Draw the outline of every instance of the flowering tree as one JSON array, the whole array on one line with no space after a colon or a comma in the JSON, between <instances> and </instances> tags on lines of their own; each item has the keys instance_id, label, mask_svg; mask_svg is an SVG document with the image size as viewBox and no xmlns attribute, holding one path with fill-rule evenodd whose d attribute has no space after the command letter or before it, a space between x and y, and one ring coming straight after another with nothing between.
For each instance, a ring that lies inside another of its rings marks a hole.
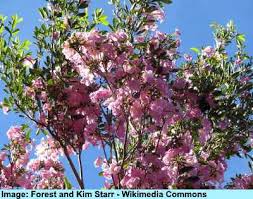
<instances>
[{"instance_id":1,"label":"flowering tree","mask_svg":"<svg viewBox=\"0 0 253 199\"><path fill-rule=\"evenodd\" d=\"M123 3L119 0L109 1L114 7L114 18L110 24L102 9L96 9L91 18L88 14L89 0L48 0L48 6L39 10L44 22L34 30L36 52L32 53L29 41L19 41L17 24L23 20L15 15L7 24L6 17L0 16L0 46L1 78L5 85L6 97L1 105L4 112L14 111L36 124L36 135L45 134L40 144L35 147L35 160L33 155L36 136L31 134L29 125L11 127L7 133L9 144L5 145L0 153L0 188L9 188L58 189L71 188L71 184L67 179L60 156L66 158L81 189L85 189L82 156L90 145L103 148L104 156L96 159L94 166L103 168L101 174L105 179L105 187L109 189L132 188L154 189L169 188L253 188L253 175L238 175L223 187L224 173L227 168L226 160L235 155L253 160L250 154L253 141L252 114L253 110L252 89L252 57L248 56L244 49L245 36L237 32L233 23L229 22L226 26L213 24L216 46L208 46L201 49L193 48L194 58L189 54L181 55L178 49L180 45L180 33L178 29L170 35L158 31L157 22L164 20L163 6L172 2L169 0L133 0ZM237 51L230 56L227 52L228 45L235 45ZM74 157L78 160L78 166L73 162Z\"/></svg>"}]
</instances>

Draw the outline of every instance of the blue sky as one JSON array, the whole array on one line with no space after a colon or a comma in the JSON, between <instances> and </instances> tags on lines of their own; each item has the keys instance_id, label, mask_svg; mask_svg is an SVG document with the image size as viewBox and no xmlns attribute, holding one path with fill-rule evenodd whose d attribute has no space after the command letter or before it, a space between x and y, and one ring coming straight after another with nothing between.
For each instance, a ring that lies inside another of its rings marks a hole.
<instances>
[{"instance_id":1,"label":"blue sky","mask_svg":"<svg viewBox=\"0 0 253 199\"><path fill-rule=\"evenodd\" d=\"M213 22L217 22L225 25L230 20L234 21L239 31L245 34L247 40L246 44L248 53L253 54L253 28L252 26L253 14L252 10L253 6L253 0L174 0L175 2L171 5L166 7L166 21L160 25L160 30L164 32L172 32L178 27L182 33L182 43L181 52L189 52L191 47L199 47L213 44L211 28L208 26ZM24 21L21 26L21 39L32 39L32 35L33 27L40 24L37 8L42 6L45 4L45 0L0 0L0 14L10 16L16 13L24 18ZM85 155L84 159L86 180L86 188L101 188L103 179L97 175L97 170L93 168L93 162L95 155L100 153L100 151L89 150ZM0 131L1 135L0 142L0 149L2 144L6 142L6 138L5 133L10 126L19 124L23 121L13 114L6 116L0 111ZM229 161L229 168L226 177L231 176L238 172L249 172L246 161L245 162L235 158ZM107 0L92 0L92 7L103 7L106 14L111 15L111 7L107 4ZM3 97L2 86L0 83L0 102ZM71 175L68 176L72 179Z\"/></svg>"}]
</instances>

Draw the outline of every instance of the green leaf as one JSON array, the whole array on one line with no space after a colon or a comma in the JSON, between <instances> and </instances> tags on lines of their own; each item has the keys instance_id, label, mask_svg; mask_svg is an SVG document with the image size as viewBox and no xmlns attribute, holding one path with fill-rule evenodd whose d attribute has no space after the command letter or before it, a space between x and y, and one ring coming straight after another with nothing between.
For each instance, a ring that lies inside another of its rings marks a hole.
<instances>
[{"instance_id":1,"label":"green leaf","mask_svg":"<svg viewBox=\"0 0 253 199\"><path fill-rule=\"evenodd\" d=\"M172 0L159 0L157 1L162 2L166 4L171 4L172 2Z\"/></svg>"},{"instance_id":2,"label":"green leaf","mask_svg":"<svg viewBox=\"0 0 253 199\"><path fill-rule=\"evenodd\" d=\"M39 135L40 134L40 130L39 127L36 131L36 135Z\"/></svg>"},{"instance_id":3,"label":"green leaf","mask_svg":"<svg viewBox=\"0 0 253 199\"><path fill-rule=\"evenodd\" d=\"M198 54L200 54L200 50L198 48L192 47L194 48L190 48L191 50Z\"/></svg>"},{"instance_id":4,"label":"green leaf","mask_svg":"<svg viewBox=\"0 0 253 199\"><path fill-rule=\"evenodd\" d=\"M46 9L47 8L39 8L39 12L42 18L45 19L49 16L48 15Z\"/></svg>"},{"instance_id":5,"label":"green leaf","mask_svg":"<svg viewBox=\"0 0 253 199\"><path fill-rule=\"evenodd\" d=\"M28 50L30 45L31 45L31 42L28 40L26 40L22 43L21 48L22 48L26 50Z\"/></svg>"},{"instance_id":6,"label":"green leaf","mask_svg":"<svg viewBox=\"0 0 253 199\"><path fill-rule=\"evenodd\" d=\"M23 18L19 18L17 15L13 15L15 16L12 16L12 29L14 29L17 25L18 24L22 22L23 20Z\"/></svg>"},{"instance_id":7,"label":"green leaf","mask_svg":"<svg viewBox=\"0 0 253 199\"><path fill-rule=\"evenodd\" d=\"M32 130L28 130L25 136L26 141L30 141L31 131Z\"/></svg>"},{"instance_id":8,"label":"green leaf","mask_svg":"<svg viewBox=\"0 0 253 199\"><path fill-rule=\"evenodd\" d=\"M15 29L15 31L14 29L12 33L14 36L18 34L20 30L18 29Z\"/></svg>"},{"instance_id":9,"label":"green leaf","mask_svg":"<svg viewBox=\"0 0 253 199\"><path fill-rule=\"evenodd\" d=\"M6 31L10 34L12 34L11 29L10 31L9 27L6 26L4 27Z\"/></svg>"},{"instance_id":10,"label":"green leaf","mask_svg":"<svg viewBox=\"0 0 253 199\"><path fill-rule=\"evenodd\" d=\"M64 177L64 181L65 189L72 189L72 185L67 178L68 177Z\"/></svg>"},{"instance_id":11,"label":"green leaf","mask_svg":"<svg viewBox=\"0 0 253 199\"><path fill-rule=\"evenodd\" d=\"M30 127L26 124L22 124L21 126L21 130L24 131L28 129Z\"/></svg>"},{"instance_id":12,"label":"green leaf","mask_svg":"<svg viewBox=\"0 0 253 199\"><path fill-rule=\"evenodd\" d=\"M83 9L88 7L88 3L85 1L81 2L79 5L79 9Z\"/></svg>"},{"instance_id":13,"label":"green leaf","mask_svg":"<svg viewBox=\"0 0 253 199\"><path fill-rule=\"evenodd\" d=\"M241 34L237 35L237 39L236 37L237 41L239 41L240 43L244 43L246 40L245 35Z\"/></svg>"},{"instance_id":14,"label":"green leaf","mask_svg":"<svg viewBox=\"0 0 253 199\"><path fill-rule=\"evenodd\" d=\"M99 23L100 21L103 25L108 26L109 24L109 22L107 20L108 17L105 15L101 15L98 20L99 20Z\"/></svg>"},{"instance_id":15,"label":"green leaf","mask_svg":"<svg viewBox=\"0 0 253 199\"><path fill-rule=\"evenodd\" d=\"M8 18L6 16L0 15L0 23L2 23Z\"/></svg>"},{"instance_id":16,"label":"green leaf","mask_svg":"<svg viewBox=\"0 0 253 199\"><path fill-rule=\"evenodd\" d=\"M44 135L48 135L48 131L44 129L41 129L41 131Z\"/></svg>"},{"instance_id":17,"label":"green leaf","mask_svg":"<svg viewBox=\"0 0 253 199\"><path fill-rule=\"evenodd\" d=\"M54 83L55 82L51 79L50 78L47 82L48 87L49 86L52 86Z\"/></svg>"}]
</instances>

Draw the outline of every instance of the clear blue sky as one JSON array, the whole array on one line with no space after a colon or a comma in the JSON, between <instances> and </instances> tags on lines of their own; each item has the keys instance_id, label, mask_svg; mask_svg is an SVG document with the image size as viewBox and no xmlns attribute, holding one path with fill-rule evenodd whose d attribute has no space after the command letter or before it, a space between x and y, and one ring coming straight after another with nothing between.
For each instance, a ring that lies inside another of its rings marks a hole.
<instances>
[{"instance_id":1,"label":"clear blue sky","mask_svg":"<svg viewBox=\"0 0 253 199\"><path fill-rule=\"evenodd\" d=\"M166 7L166 21L160 25L160 30L166 32L173 32L175 28L179 28L182 33L182 44L181 51L185 52L189 52L189 48L194 47L200 47L203 45L212 45L213 43L211 30L209 26L211 22L217 22L223 24L227 23L231 19L235 22L240 32L245 33L247 40L246 44L248 52L253 56L253 28L252 26L253 14L252 10L253 6L253 0L175 0L173 4ZM34 25L39 25L39 15L37 11L37 8L45 4L45 0L0 0L0 14L10 16L16 13L24 18L24 21L21 26L21 39L32 39L32 33ZM101 188L103 179L97 175L97 170L93 168L93 161L96 155L100 153L99 151L89 150L85 155L84 162L85 166L86 184L86 188ZM6 138L5 133L10 126L20 124L22 121L12 113L6 116L1 113L0 114L0 131L1 135L0 142L0 146L7 141ZM247 163L237 159L229 160L229 168L226 177L231 176L238 172L248 172ZM107 4L107 0L92 0L92 7L104 7L106 14L111 15L111 7ZM0 102L3 98L3 92L0 90ZM3 85L0 85L0 89L2 90ZM71 175L68 176L72 179Z\"/></svg>"}]
</instances>

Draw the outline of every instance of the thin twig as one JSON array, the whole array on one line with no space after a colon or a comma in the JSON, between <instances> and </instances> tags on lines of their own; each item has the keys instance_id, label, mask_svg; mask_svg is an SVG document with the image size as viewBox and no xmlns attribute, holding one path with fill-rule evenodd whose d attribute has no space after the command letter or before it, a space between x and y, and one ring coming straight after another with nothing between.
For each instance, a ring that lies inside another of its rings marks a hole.
<instances>
[{"instance_id":1,"label":"thin twig","mask_svg":"<svg viewBox=\"0 0 253 199\"><path fill-rule=\"evenodd\" d=\"M80 150L78 154L79 169L79 175L84 186L85 188L84 178L83 171L82 156L82 151Z\"/></svg>"}]
</instances>

